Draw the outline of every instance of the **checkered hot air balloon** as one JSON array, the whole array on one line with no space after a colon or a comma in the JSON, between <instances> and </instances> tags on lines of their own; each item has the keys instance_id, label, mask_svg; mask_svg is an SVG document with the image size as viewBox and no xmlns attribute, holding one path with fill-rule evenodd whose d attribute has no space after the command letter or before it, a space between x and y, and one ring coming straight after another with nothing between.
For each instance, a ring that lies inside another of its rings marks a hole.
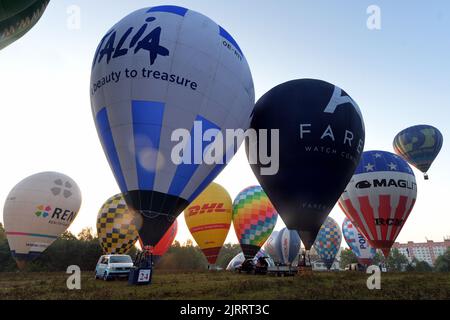
<instances>
[{"instance_id":1,"label":"checkered hot air balloon","mask_svg":"<svg viewBox=\"0 0 450 320\"><path fill-rule=\"evenodd\" d=\"M317 237L314 244L314 247L321 260L324 262L328 269L330 269L333 263L338 252L339 252L342 239L342 234L339 226L333 218L327 217L325 222L320 229Z\"/></svg>"},{"instance_id":2,"label":"checkered hot air balloon","mask_svg":"<svg viewBox=\"0 0 450 320\"><path fill-rule=\"evenodd\" d=\"M254 258L271 234L277 222L278 214L266 194L260 186L252 186L245 189L238 194L233 203L233 223L236 234L246 259L250 259Z\"/></svg>"},{"instance_id":3,"label":"checkered hot air balloon","mask_svg":"<svg viewBox=\"0 0 450 320\"><path fill-rule=\"evenodd\" d=\"M136 227L133 222L134 217L134 213L129 210L122 194L117 194L106 201L101 208L98 214L96 226L100 244L105 254L126 254L138 240L138 232Z\"/></svg>"}]
</instances>

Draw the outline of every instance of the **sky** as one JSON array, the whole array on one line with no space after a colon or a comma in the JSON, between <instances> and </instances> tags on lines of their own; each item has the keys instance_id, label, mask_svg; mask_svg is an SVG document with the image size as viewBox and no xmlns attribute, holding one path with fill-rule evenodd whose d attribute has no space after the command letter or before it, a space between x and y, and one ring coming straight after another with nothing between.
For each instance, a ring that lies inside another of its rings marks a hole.
<instances>
[{"instance_id":1,"label":"sky","mask_svg":"<svg viewBox=\"0 0 450 320\"><path fill-rule=\"evenodd\" d=\"M418 1L358 0L337 1L319 0L310 1L294 0L193 0L189 1L101 0L53 0L36 26L20 40L0 51L0 139L2 154L0 170L0 199L5 199L14 185L27 176L44 171L59 171L75 179L82 191L83 202L78 216L69 230L76 234L84 227L95 227L97 213L105 200L120 192L99 142L91 112L89 89L91 63L98 43L109 28L129 13L140 8L166 4L179 5L203 13L224 27L235 38L248 60L253 76L257 99L274 86L292 79L311 78L326 80L344 89L360 105L366 125L366 150L392 150L392 140L399 131L414 124L430 124L440 129L444 137L443 149L430 171L430 180L425 183L420 172L415 170L418 183L418 197L416 205L397 240L401 242L430 240L439 241L450 234L450 212L447 199L450 195L450 150L445 140L450 134L450 58L450 2L443 0ZM242 148L216 181L225 187L233 199L244 187L257 184ZM371 15L366 12L372 4L380 9L380 29L368 29L367 22ZM177 240L184 242L191 237L181 214ZM345 215L336 207L330 215L341 225ZM237 242L232 228L226 242ZM283 224L280 218L276 230L281 229Z\"/></svg>"}]
</instances>

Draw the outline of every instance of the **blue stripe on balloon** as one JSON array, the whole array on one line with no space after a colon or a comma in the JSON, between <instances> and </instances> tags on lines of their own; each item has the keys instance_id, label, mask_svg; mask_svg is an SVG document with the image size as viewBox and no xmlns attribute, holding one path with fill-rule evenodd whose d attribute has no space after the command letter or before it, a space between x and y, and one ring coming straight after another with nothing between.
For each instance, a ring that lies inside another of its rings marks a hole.
<instances>
[{"instance_id":1,"label":"blue stripe on balloon","mask_svg":"<svg viewBox=\"0 0 450 320\"><path fill-rule=\"evenodd\" d=\"M194 193L189 197L188 201L191 202L196 199L199 194L215 179L224 168L226 165L225 161L226 161L225 157L224 156L223 163L224 164L217 164L214 168L209 174L198 187Z\"/></svg>"},{"instance_id":2,"label":"blue stripe on balloon","mask_svg":"<svg viewBox=\"0 0 450 320\"><path fill-rule=\"evenodd\" d=\"M176 14L184 17L188 10L188 9L181 7L177 6L165 5L163 6L158 6L150 8L147 12L147 13L156 12L164 12Z\"/></svg>"},{"instance_id":3,"label":"blue stripe on balloon","mask_svg":"<svg viewBox=\"0 0 450 320\"><path fill-rule=\"evenodd\" d=\"M219 30L220 35L233 45L238 51L242 56L244 56L239 46L232 36L223 28L220 26L219 25L220 32Z\"/></svg>"},{"instance_id":4,"label":"blue stripe on balloon","mask_svg":"<svg viewBox=\"0 0 450 320\"><path fill-rule=\"evenodd\" d=\"M156 171L158 152L160 143L161 129L163 120L165 103L150 101L132 101L132 108L133 126L135 153L136 167L139 189L142 190L153 190Z\"/></svg>"},{"instance_id":5,"label":"blue stripe on balloon","mask_svg":"<svg viewBox=\"0 0 450 320\"><path fill-rule=\"evenodd\" d=\"M125 179L123 174L115 144L110 125L108 117L107 109L103 108L98 112L96 117L98 129L102 143L107 154L113 170L115 176L120 188L122 192L128 191Z\"/></svg>"},{"instance_id":6,"label":"blue stripe on balloon","mask_svg":"<svg viewBox=\"0 0 450 320\"><path fill-rule=\"evenodd\" d=\"M172 195L179 196L183 191L198 168L199 164L194 164L194 139L197 138L197 139L202 138L204 133L210 129L216 129L220 130L220 127L205 118L198 115L195 121L202 123L202 137L194 137L194 126L191 130L190 135L191 139L190 143L191 147L191 164L187 164L183 163L178 166L171 184L168 193ZM211 142L202 141L202 153L201 157L203 162L203 154L205 150L208 146L214 142L214 140ZM204 180L202 185L204 185L206 180Z\"/></svg>"}]
</instances>

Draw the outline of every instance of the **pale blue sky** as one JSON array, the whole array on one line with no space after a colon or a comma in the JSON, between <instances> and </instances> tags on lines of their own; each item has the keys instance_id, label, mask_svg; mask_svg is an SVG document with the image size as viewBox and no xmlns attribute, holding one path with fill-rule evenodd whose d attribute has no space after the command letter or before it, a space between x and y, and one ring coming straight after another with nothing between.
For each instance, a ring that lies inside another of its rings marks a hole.
<instances>
[{"instance_id":1,"label":"pale blue sky","mask_svg":"<svg viewBox=\"0 0 450 320\"><path fill-rule=\"evenodd\" d=\"M366 150L377 149L392 151L392 140L396 133L407 126L424 123L433 125L440 129L446 139L450 133L450 2L443 0L439 1L321 0L308 1L290 0L197 0L193 1L95 0L53 0L39 23L22 39L0 52L1 119L4 124L0 129L4 154L2 158L0 198L5 199L8 192L18 181L30 174L46 170L60 171L71 176L79 183L83 193L83 205L78 219L71 229L76 232L85 226L94 226L97 212L103 201L119 191L100 147L91 114L88 89L91 61L99 40L112 25L132 11L144 7L165 4L181 5L205 14L227 29L240 45L249 62L254 78L257 98L277 84L296 78L318 78L334 83L348 92L360 105L366 122ZM425 183L420 173L416 171L418 182L418 202L410 218L399 237L399 241L432 239L437 241L450 234L450 212L447 199L450 195L450 152L445 139L443 150L430 171L431 180ZM256 182L242 151L217 180L225 186L233 197L242 189ZM378 5L381 10L381 30L370 31L365 25L369 16L366 12L369 5ZM79 30L70 30L67 26L68 15L66 11L71 4L81 8L81 25ZM179 238L183 242L189 236L183 220ZM337 207L332 214L340 223L343 219L343 215ZM230 235L228 241L234 241L234 235Z\"/></svg>"}]
</instances>

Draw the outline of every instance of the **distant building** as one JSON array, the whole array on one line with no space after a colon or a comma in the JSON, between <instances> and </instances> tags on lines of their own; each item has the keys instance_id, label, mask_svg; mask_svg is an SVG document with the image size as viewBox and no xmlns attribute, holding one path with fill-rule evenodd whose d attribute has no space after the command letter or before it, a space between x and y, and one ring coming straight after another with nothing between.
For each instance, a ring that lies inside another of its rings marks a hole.
<instances>
[{"instance_id":1,"label":"distant building","mask_svg":"<svg viewBox=\"0 0 450 320\"><path fill-rule=\"evenodd\" d=\"M436 260L439 256L444 254L449 247L450 249L450 239L444 239L444 242L435 242L431 240L421 243L415 243L411 241L405 244L395 243L392 248L396 248L411 261L414 257L415 258L420 261L424 261L433 266Z\"/></svg>"}]
</instances>

